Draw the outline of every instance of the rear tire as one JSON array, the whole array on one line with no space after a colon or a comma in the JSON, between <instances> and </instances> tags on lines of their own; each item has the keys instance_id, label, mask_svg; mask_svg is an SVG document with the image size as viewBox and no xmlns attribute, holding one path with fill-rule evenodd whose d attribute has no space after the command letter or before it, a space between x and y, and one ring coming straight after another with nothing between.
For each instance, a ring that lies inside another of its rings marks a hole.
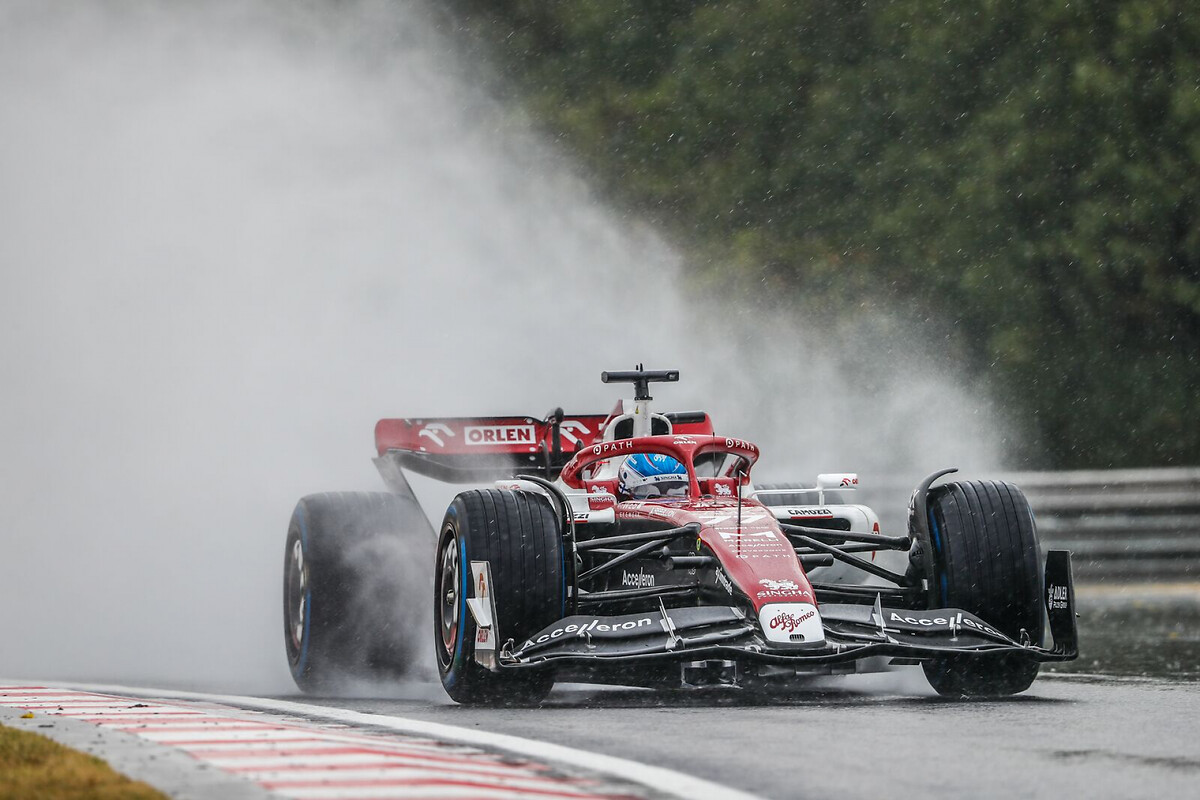
<instances>
[{"instance_id":1,"label":"rear tire","mask_svg":"<svg viewBox=\"0 0 1200 800\"><path fill-rule=\"evenodd\" d=\"M284 640L290 668L297 687L308 693L338 694L352 691L355 682L395 679L411 673L420 659L421 638L416 633L426 612L429 578L418 565L428 562L413 548L428 549L428 523L415 500L391 494L342 492L305 496L296 506L289 524L284 567Z\"/></svg>"},{"instance_id":2,"label":"rear tire","mask_svg":"<svg viewBox=\"0 0 1200 800\"><path fill-rule=\"evenodd\" d=\"M477 597L471 584L470 561L489 562L497 617L495 621L497 652L509 639L519 643L566 615L562 532L557 516L546 498L533 492L492 490L471 490L458 495L447 511L438 540L434 577L434 641L442 683L452 700L462 704L531 704L543 700L553 686L554 675L547 670L511 669L494 673L475 661L476 623L466 604L466 597Z\"/></svg>"},{"instance_id":3,"label":"rear tire","mask_svg":"<svg viewBox=\"0 0 1200 800\"><path fill-rule=\"evenodd\" d=\"M976 615L1018 642L1024 634L1032 644L1041 645L1044 638L1044 620L1041 596L1043 583L1042 562L1032 510L1020 489L1009 483L997 481L954 482L930 490L928 504L930 541L920 544L932 548L934 569L931 581L931 607L958 608ZM924 662L924 671L932 687L941 695L963 697L1011 695L1026 690L1038 674L1039 663L1012 653L999 656L956 656Z\"/></svg>"}]
</instances>

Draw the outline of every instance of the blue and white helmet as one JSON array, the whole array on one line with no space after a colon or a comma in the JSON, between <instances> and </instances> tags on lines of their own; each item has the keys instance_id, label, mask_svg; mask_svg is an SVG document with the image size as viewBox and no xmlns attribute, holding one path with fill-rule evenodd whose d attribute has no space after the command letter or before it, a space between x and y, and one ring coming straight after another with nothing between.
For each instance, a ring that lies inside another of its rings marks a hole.
<instances>
[{"instance_id":1,"label":"blue and white helmet","mask_svg":"<svg viewBox=\"0 0 1200 800\"><path fill-rule=\"evenodd\" d=\"M619 468L619 492L621 496L636 499L644 499L662 496L672 496L683 497L687 495L688 485L687 473L683 464L670 456L659 454L635 454L626 458Z\"/></svg>"}]
</instances>

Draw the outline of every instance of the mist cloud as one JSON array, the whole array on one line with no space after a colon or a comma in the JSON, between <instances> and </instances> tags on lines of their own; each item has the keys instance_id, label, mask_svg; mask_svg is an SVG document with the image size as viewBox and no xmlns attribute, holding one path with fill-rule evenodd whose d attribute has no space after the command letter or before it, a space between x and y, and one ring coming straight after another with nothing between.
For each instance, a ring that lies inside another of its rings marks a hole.
<instances>
[{"instance_id":1,"label":"mist cloud","mask_svg":"<svg viewBox=\"0 0 1200 800\"><path fill-rule=\"evenodd\" d=\"M683 382L657 393L667 408L709 408L721 430L759 439L776 471L922 472L950 461L994 462L998 446L988 407L954 386L954 374L914 348L907 358L862 359L874 346L688 294L677 255L653 235L601 206L558 155L462 79L458 54L409 3L101 4L68 7L31 1L6 3L0 11L0 362L6 381L0 400L1 603L0 674L217 686L263 691L289 688L279 610L284 531L296 498L321 489L380 488L370 462L372 425L380 416L608 410L617 396L598 382L599 370L646 365L683 369ZM841 356L850 347L860 354L853 367Z\"/></svg>"}]
</instances>

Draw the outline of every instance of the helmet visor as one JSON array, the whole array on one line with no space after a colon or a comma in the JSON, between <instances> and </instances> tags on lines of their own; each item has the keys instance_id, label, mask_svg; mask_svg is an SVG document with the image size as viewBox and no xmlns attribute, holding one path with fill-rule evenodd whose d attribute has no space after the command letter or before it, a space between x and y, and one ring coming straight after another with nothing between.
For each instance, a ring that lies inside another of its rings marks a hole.
<instances>
[{"instance_id":1,"label":"helmet visor","mask_svg":"<svg viewBox=\"0 0 1200 800\"><path fill-rule=\"evenodd\" d=\"M632 487L629 493L633 499L647 499L659 497L686 497L688 493L688 483L686 479L674 479L672 480L662 480L655 482L648 482Z\"/></svg>"}]
</instances>

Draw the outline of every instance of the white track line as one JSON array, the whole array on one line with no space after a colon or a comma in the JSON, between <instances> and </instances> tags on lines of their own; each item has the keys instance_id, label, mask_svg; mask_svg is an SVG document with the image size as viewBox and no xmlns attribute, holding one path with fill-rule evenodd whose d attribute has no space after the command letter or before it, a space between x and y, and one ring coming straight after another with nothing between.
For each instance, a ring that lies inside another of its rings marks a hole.
<instances>
[{"instance_id":1,"label":"white track line","mask_svg":"<svg viewBox=\"0 0 1200 800\"><path fill-rule=\"evenodd\" d=\"M314 717L360 726L383 728L408 734L502 750L533 758L570 765L635 782L670 795L686 798L723 798L729 800L761 800L757 796L676 771L620 758L526 738L401 717L372 714L284 700L110 685L69 684L72 689L214 703L260 709L284 714Z\"/></svg>"}]
</instances>

